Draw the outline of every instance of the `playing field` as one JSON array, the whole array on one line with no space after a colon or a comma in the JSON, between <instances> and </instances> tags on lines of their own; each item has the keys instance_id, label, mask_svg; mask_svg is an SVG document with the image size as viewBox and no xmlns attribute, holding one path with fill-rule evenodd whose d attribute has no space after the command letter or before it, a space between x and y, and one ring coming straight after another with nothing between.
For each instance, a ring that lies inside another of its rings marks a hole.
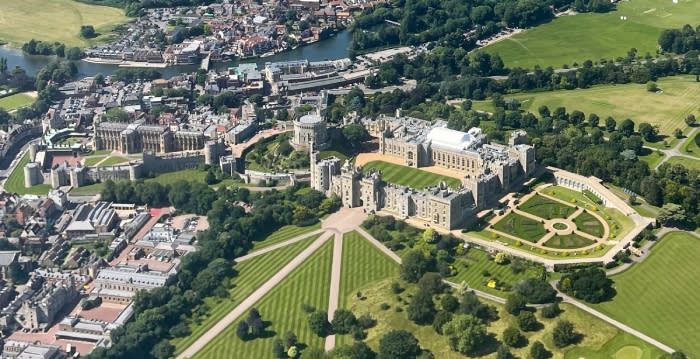
<instances>
[{"instance_id":1,"label":"playing field","mask_svg":"<svg viewBox=\"0 0 700 359\"><path fill-rule=\"evenodd\" d=\"M382 161L371 161L363 166L363 171L366 172L371 169L375 169L382 172L382 179L387 182L418 189L422 189L429 186L433 186L437 185L441 182L445 181L449 187L456 188L461 184L460 180L455 178L440 175L410 167L393 164Z\"/></svg>"},{"instance_id":2,"label":"playing field","mask_svg":"<svg viewBox=\"0 0 700 359\"><path fill-rule=\"evenodd\" d=\"M697 304L697 299L700 295L700 286L696 285L700 272L697 261L700 256L700 239L686 233L676 232L664 237L652 248L648 258L640 264L636 264L629 270L613 277L617 294L612 301L596 305L596 308L618 320L676 349L683 351L691 357L700 357L700 341L698 335L700 331L700 308Z\"/></svg>"},{"instance_id":3,"label":"playing field","mask_svg":"<svg viewBox=\"0 0 700 359\"><path fill-rule=\"evenodd\" d=\"M546 234L545 228L542 223L536 221L516 213L511 212L493 226L494 229L502 232L507 233L522 239L533 242L536 242Z\"/></svg>"},{"instance_id":4,"label":"playing field","mask_svg":"<svg viewBox=\"0 0 700 359\"><path fill-rule=\"evenodd\" d=\"M591 113L596 113L601 119L601 127L606 117L611 116L620 124L624 119L629 118L636 123L646 122L659 127L661 135L671 136L675 128L686 129L685 118L688 114L700 115L700 84L696 82L694 77L686 76L676 76L659 79L657 83L663 93L656 93L648 92L644 84L606 85L597 86L587 89L521 94L513 96L505 96L505 98L514 98L521 102L523 110L536 113L540 106L545 105L552 111L558 107L565 107L569 113L575 110L583 111L587 116ZM477 101L472 104L475 109L491 112L493 108L491 101Z\"/></svg>"},{"instance_id":5,"label":"playing field","mask_svg":"<svg viewBox=\"0 0 700 359\"><path fill-rule=\"evenodd\" d=\"M486 47L484 51L501 54L506 66L532 68L538 64L543 67L551 66L557 68L565 64L581 63L586 60L598 61L602 58L613 59L620 56L624 57L630 48L637 48L639 56L648 52L654 55L657 47L657 41L662 30L666 28L678 28L686 24L697 25L697 15L700 11L700 1L681 0L678 4L664 0L635 0L618 2L617 10L602 14L580 14L573 16L563 16L552 21ZM621 16L626 16L626 20L621 20Z\"/></svg>"},{"instance_id":6,"label":"playing field","mask_svg":"<svg viewBox=\"0 0 700 359\"><path fill-rule=\"evenodd\" d=\"M252 339L244 342L236 336L235 331L238 320L207 344L194 358L220 359L237 358L267 358L272 357L271 353L272 343L275 337L282 337L288 331L295 333L304 348L323 348L324 339L312 333L309 328L307 319L308 315L303 309L303 305L307 304L321 310L326 310L328 305L332 254L332 241L327 241L308 259L257 303L253 306L258 309L263 320L271 322L263 338Z\"/></svg>"},{"instance_id":7,"label":"playing field","mask_svg":"<svg viewBox=\"0 0 700 359\"><path fill-rule=\"evenodd\" d=\"M523 211L539 217L543 219L564 218L568 218L576 210L575 208L550 199L543 196L535 195L527 201L519 206L519 209Z\"/></svg>"},{"instance_id":8,"label":"playing field","mask_svg":"<svg viewBox=\"0 0 700 359\"><path fill-rule=\"evenodd\" d=\"M205 302L209 308L207 315L190 322L189 326L192 334L183 338L178 338L172 341L178 353L184 350L220 320L237 305L276 273L319 237L316 235L298 242L236 265L235 268L239 274L231 280L233 286L229 291L231 297L224 299L214 297L206 298Z\"/></svg>"},{"instance_id":9,"label":"playing field","mask_svg":"<svg viewBox=\"0 0 700 359\"><path fill-rule=\"evenodd\" d=\"M56 41L72 46L84 47L103 38L116 26L129 20L121 9L103 6L88 5L71 0L0 0L0 40L7 42L16 47L20 47L24 43L32 39L52 42ZM97 33L104 35L95 39L87 40L80 37L80 25L93 25Z\"/></svg>"},{"instance_id":10,"label":"playing field","mask_svg":"<svg viewBox=\"0 0 700 359\"><path fill-rule=\"evenodd\" d=\"M25 178L24 173L24 166L29 163L29 153L27 152L20 160L14 170L7 179L4 185L5 191L12 193L17 193L21 195L25 194L46 195L51 187L47 184L40 184L29 188L25 188L24 183Z\"/></svg>"},{"instance_id":11,"label":"playing field","mask_svg":"<svg viewBox=\"0 0 700 359\"><path fill-rule=\"evenodd\" d=\"M34 102L34 98L24 93L20 93L2 98L0 98L0 107L8 112L19 108L29 106Z\"/></svg>"}]
</instances>

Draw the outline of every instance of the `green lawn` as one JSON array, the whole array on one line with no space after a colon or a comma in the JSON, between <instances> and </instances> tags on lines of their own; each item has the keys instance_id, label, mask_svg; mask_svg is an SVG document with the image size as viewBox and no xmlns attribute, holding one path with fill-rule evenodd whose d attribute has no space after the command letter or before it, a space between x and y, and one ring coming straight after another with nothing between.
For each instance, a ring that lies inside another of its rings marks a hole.
<instances>
[{"instance_id":1,"label":"green lawn","mask_svg":"<svg viewBox=\"0 0 700 359\"><path fill-rule=\"evenodd\" d=\"M34 98L26 94L22 93L18 93L7 97L0 98L0 107L8 112L19 108L29 106L34 102ZM0 17L0 24L2 21Z\"/></svg>"},{"instance_id":2,"label":"green lawn","mask_svg":"<svg viewBox=\"0 0 700 359\"><path fill-rule=\"evenodd\" d=\"M113 156L109 157L99 164L100 167L107 167L130 162L129 161L129 159L124 157L118 156Z\"/></svg>"},{"instance_id":3,"label":"green lawn","mask_svg":"<svg viewBox=\"0 0 700 359\"><path fill-rule=\"evenodd\" d=\"M569 111L580 110L586 114L595 113L603 119L611 115L619 124L628 117L636 123L646 122L658 126L661 135L670 136L665 139L670 143L673 139L672 133L677 128L686 130L688 126L683 122L687 115L692 113L697 116L699 112L697 103L700 102L700 87L692 76L675 76L658 79L657 83L663 93L658 93L647 92L645 84L600 85L587 89L566 90L512 95L505 95L505 99L516 98L522 105L522 109L531 112L536 113L539 106L546 105L553 111L556 107L564 107ZM474 109L492 112L493 106L490 100L473 102Z\"/></svg>"},{"instance_id":4,"label":"green lawn","mask_svg":"<svg viewBox=\"0 0 700 359\"><path fill-rule=\"evenodd\" d=\"M460 180L456 178L439 175L411 167L403 166L381 161L371 161L363 166L363 171L367 172L368 170L373 169L378 170L382 172L382 179L387 182L418 189L422 189L429 186L434 186L444 181L451 187L455 188L462 184Z\"/></svg>"},{"instance_id":5,"label":"green lawn","mask_svg":"<svg viewBox=\"0 0 700 359\"><path fill-rule=\"evenodd\" d=\"M459 284L465 282L469 287L503 297L509 294L501 290L487 287L487 283L490 279L494 279L502 285L513 285L524 279L537 276L540 272L535 266L528 266L525 271L518 273L514 273L510 264L498 264L491 258L487 252L479 249L471 248L466 255L457 257L455 261L454 266L457 271L456 275L447 279L452 282ZM484 275L486 271L490 275Z\"/></svg>"},{"instance_id":6,"label":"green lawn","mask_svg":"<svg viewBox=\"0 0 700 359\"><path fill-rule=\"evenodd\" d=\"M500 54L508 68L518 66L532 69L534 65L560 67L564 64L582 63L589 59L595 62L602 58L610 59L626 55L629 48L636 47L640 56L648 52L654 55L657 47L657 41L662 30L668 28L679 28L686 24L697 25L697 15L700 11L700 3L695 1L680 1L677 5L670 1L651 0L619 1L616 10L606 13L590 13L571 16L563 16L552 21L486 47L483 51ZM621 20L620 16L626 16L627 20Z\"/></svg>"},{"instance_id":7,"label":"green lawn","mask_svg":"<svg viewBox=\"0 0 700 359\"><path fill-rule=\"evenodd\" d=\"M686 139L686 140L682 147L683 153L694 156L699 157L700 157L700 146L697 145L700 141L700 132L696 132L696 133L693 137Z\"/></svg>"},{"instance_id":8,"label":"green lawn","mask_svg":"<svg viewBox=\"0 0 700 359\"><path fill-rule=\"evenodd\" d=\"M700 331L700 308L697 304L697 299L700 295L700 288L697 284L697 279L700 275L700 268L697 264L697 260L700 256L700 239L682 232L674 232L664 237L653 247L649 256L644 262L634 265L630 270L612 277L618 295L611 301L594 306L604 313L676 349L681 350L692 357L700 357L700 341L697 336Z\"/></svg>"},{"instance_id":9,"label":"green lawn","mask_svg":"<svg viewBox=\"0 0 700 359\"><path fill-rule=\"evenodd\" d=\"M676 156L672 156L674 157L669 158L667 162L664 163L675 164L679 164L684 166L688 168L689 169L700 170L700 160L696 160L684 157Z\"/></svg>"},{"instance_id":10,"label":"green lawn","mask_svg":"<svg viewBox=\"0 0 700 359\"><path fill-rule=\"evenodd\" d=\"M84 165L90 167L94 166L98 163L106 158L106 156L90 156L92 157L85 158L84 161Z\"/></svg>"},{"instance_id":11,"label":"green lawn","mask_svg":"<svg viewBox=\"0 0 700 359\"><path fill-rule=\"evenodd\" d=\"M573 207L550 199L543 196L535 195L525 202L519 205L519 209L523 211L539 217L543 219L562 218L568 218L576 209Z\"/></svg>"},{"instance_id":12,"label":"green lawn","mask_svg":"<svg viewBox=\"0 0 700 359\"><path fill-rule=\"evenodd\" d=\"M598 219L588 212L585 211L574 219L574 222L580 231L597 237L601 239L604 233L604 228L602 223Z\"/></svg>"},{"instance_id":13,"label":"green lawn","mask_svg":"<svg viewBox=\"0 0 700 359\"><path fill-rule=\"evenodd\" d=\"M321 225L322 224L318 223L313 225L304 227L300 227L295 225L290 225L284 226L278 230L274 232L260 241L254 242L253 251L257 250L294 238L294 237L320 229Z\"/></svg>"},{"instance_id":14,"label":"green lawn","mask_svg":"<svg viewBox=\"0 0 700 359\"><path fill-rule=\"evenodd\" d=\"M556 236L556 235L544 243L544 245L551 248L562 249L575 249L585 247L595 243L594 241L588 239L575 234L571 234L567 235L562 235Z\"/></svg>"},{"instance_id":15,"label":"green lawn","mask_svg":"<svg viewBox=\"0 0 700 359\"><path fill-rule=\"evenodd\" d=\"M188 322L192 333L189 337L174 339L171 343L176 346L176 352L178 353L184 350L221 319L237 305L276 273L313 242L319 236L312 237L238 264L235 267L239 274L230 281L233 286L230 290L231 297L224 299L212 297L205 299L209 309L207 316Z\"/></svg>"},{"instance_id":16,"label":"green lawn","mask_svg":"<svg viewBox=\"0 0 700 359\"><path fill-rule=\"evenodd\" d=\"M327 241L323 246L263 298L255 306L260 312L263 320L272 322L266 329L270 334L268 337L255 339L244 342L236 336L235 331L237 321L207 344L194 358L272 358L271 349L275 336L281 337L288 331L292 331L298 337L298 341L308 348L323 348L325 340L312 333L309 328L307 320L308 314L301 308L305 303L323 311L327 309L330 284L330 276L332 256L332 241Z\"/></svg>"},{"instance_id":17,"label":"green lawn","mask_svg":"<svg viewBox=\"0 0 700 359\"><path fill-rule=\"evenodd\" d=\"M532 242L536 242L546 234L546 231L542 223L523 216L516 213L511 212L493 226L493 228L499 231L510 234L519 238Z\"/></svg>"},{"instance_id":18,"label":"green lawn","mask_svg":"<svg viewBox=\"0 0 700 359\"><path fill-rule=\"evenodd\" d=\"M51 186L47 184L41 184L33 186L29 188L25 188L24 182L25 178L24 173L24 166L29 163L29 153L27 152L20 160L14 170L7 179L4 185L5 192L17 193L21 195L25 194L46 195L51 188Z\"/></svg>"},{"instance_id":19,"label":"green lawn","mask_svg":"<svg viewBox=\"0 0 700 359\"><path fill-rule=\"evenodd\" d=\"M32 39L54 42L55 41L61 42L69 46L85 47L93 43L102 41L114 27L129 21L123 10L112 7L83 4L72 0L25 0L21 1L7 0L0 0L0 8L2 8L2 15L0 19L0 40L10 43L12 46L19 47L24 43ZM80 36L80 25L93 25L97 33L104 35L96 39L86 40Z\"/></svg>"},{"instance_id":20,"label":"green lawn","mask_svg":"<svg viewBox=\"0 0 700 359\"><path fill-rule=\"evenodd\" d=\"M648 164L650 168L654 168L665 158L664 154L658 151L649 149L647 148L643 148L641 154L637 157Z\"/></svg>"},{"instance_id":21,"label":"green lawn","mask_svg":"<svg viewBox=\"0 0 700 359\"><path fill-rule=\"evenodd\" d=\"M104 187L104 183L96 183L88 185L79 187L80 188L75 188L71 189L70 193L73 194L97 194L101 193L101 192Z\"/></svg>"}]
</instances>

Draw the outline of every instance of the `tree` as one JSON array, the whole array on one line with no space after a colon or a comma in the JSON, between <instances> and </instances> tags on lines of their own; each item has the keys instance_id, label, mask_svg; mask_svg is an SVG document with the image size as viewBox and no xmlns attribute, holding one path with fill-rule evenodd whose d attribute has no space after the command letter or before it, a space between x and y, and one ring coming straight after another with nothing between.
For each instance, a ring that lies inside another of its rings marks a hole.
<instances>
[{"instance_id":1,"label":"tree","mask_svg":"<svg viewBox=\"0 0 700 359\"><path fill-rule=\"evenodd\" d=\"M421 353L421 349L417 340L412 333L404 330L392 330L383 336L379 341L378 359L409 359L418 357Z\"/></svg>"},{"instance_id":2,"label":"tree","mask_svg":"<svg viewBox=\"0 0 700 359\"><path fill-rule=\"evenodd\" d=\"M426 257L420 250L411 250L404 258L401 265L401 278L412 283L417 283L420 278L426 273L433 269L435 264L433 257Z\"/></svg>"},{"instance_id":3,"label":"tree","mask_svg":"<svg viewBox=\"0 0 700 359\"><path fill-rule=\"evenodd\" d=\"M249 339L249 325L245 322L247 321L243 321L239 322L236 328L236 334L240 339L244 341Z\"/></svg>"},{"instance_id":4,"label":"tree","mask_svg":"<svg viewBox=\"0 0 700 359\"><path fill-rule=\"evenodd\" d=\"M683 137L683 133L681 129L680 128L676 128L673 133L674 137L675 137L679 139Z\"/></svg>"},{"instance_id":5,"label":"tree","mask_svg":"<svg viewBox=\"0 0 700 359\"><path fill-rule=\"evenodd\" d=\"M317 311L310 314L308 318L309 326L312 332L313 332L320 337L325 337L330 333L331 325L328 321L328 316L327 312L323 311Z\"/></svg>"},{"instance_id":6,"label":"tree","mask_svg":"<svg viewBox=\"0 0 700 359\"><path fill-rule=\"evenodd\" d=\"M642 122L644 123L640 123L638 128L640 134L644 140L649 141L653 141L658 133L658 129L649 124L650 123Z\"/></svg>"},{"instance_id":7,"label":"tree","mask_svg":"<svg viewBox=\"0 0 700 359\"><path fill-rule=\"evenodd\" d=\"M6 57L0 57L0 75L3 75L7 72L8 68L8 62ZM2 80L1 77L0 80Z\"/></svg>"},{"instance_id":8,"label":"tree","mask_svg":"<svg viewBox=\"0 0 700 359\"><path fill-rule=\"evenodd\" d=\"M488 337L485 325L477 318L471 315L462 314L454 317L453 320L445 324L442 329L444 335L448 337L449 342L452 349L466 355L472 354L473 352L484 344Z\"/></svg>"},{"instance_id":9,"label":"tree","mask_svg":"<svg viewBox=\"0 0 700 359\"><path fill-rule=\"evenodd\" d=\"M287 348L297 345L298 339L297 337L293 332L289 331L285 333L283 341L284 342L284 346Z\"/></svg>"},{"instance_id":10,"label":"tree","mask_svg":"<svg viewBox=\"0 0 700 359\"><path fill-rule=\"evenodd\" d=\"M646 84L646 88L648 92L657 92L659 89L656 83L652 81L648 81Z\"/></svg>"},{"instance_id":11,"label":"tree","mask_svg":"<svg viewBox=\"0 0 700 359\"><path fill-rule=\"evenodd\" d=\"M673 353L670 356L671 359L687 359L687 357L683 352L677 351Z\"/></svg>"},{"instance_id":12,"label":"tree","mask_svg":"<svg viewBox=\"0 0 700 359\"><path fill-rule=\"evenodd\" d=\"M127 123L130 119L129 115L127 112L120 108L112 108L106 111L104 116L106 121L109 122Z\"/></svg>"},{"instance_id":13,"label":"tree","mask_svg":"<svg viewBox=\"0 0 700 359\"><path fill-rule=\"evenodd\" d=\"M508 261L508 256L507 254L503 252L498 252L494 258L495 263L500 264L506 264Z\"/></svg>"},{"instance_id":14,"label":"tree","mask_svg":"<svg viewBox=\"0 0 700 359\"><path fill-rule=\"evenodd\" d=\"M353 148L357 148L368 136L367 132L363 126L359 124L350 124L342 128L342 133L344 137L350 144Z\"/></svg>"},{"instance_id":15,"label":"tree","mask_svg":"<svg viewBox=\"0 0 700 359\"><path fill-rule=\"evenodd\" d=\"M619 130L623 135L623 136L627 137L631 136L634 132L634 122L630 119L624 119L620 125Z\"/></svg>"},{"instance_id":16,"label":"tree","mask_svg":"<svg viewBox=\"0 0 700 359\"><path fill-rule=\"evenodd\" d=\"M287 358L287 354L284 346L282 340L278 339L280 338L275 338L272 343L272 349L273 355L277 358Z\"/></svg>"},{"instance_id":17,"label":"tree","mask_svg":"<svg viewBox=\"0 0 700 359\"><path fill-rule=\"evenodd\" d=\"M330 358L349 359L375 359L375 354L371 348L363 341L355 341L353 344L336 347L330 354ZM306 358L308 349L304 351L303 357Z\"/></svg>"},{"instance_id":18,"label":"tree","mask_svg":"<svg viewBox=\"0 0 700 359\"><path fill-rule=\"evenodd\" d=\"M295 346L290 346L286 354L288 358L295 358L297 357L299 353L297 347Z\"/></svg>"},{"instance_id":19,"label":"tree","mask_svg":"<svg viewBox=\"0 0 700 359\"><path fill-rule=\"evenodd\" d=\"M606 131L611 132L615 130L616 128L616 121L611 117L607 117L605 120L605 127Z\"/></svg>"},{"instance_id":20,"label":"tree","mask_svg":"<svg viewBox=\"0 0 700 359\"><path fill-rule=\"evenodd\" d=\"M518 328L511 326L504 330L503 335L503 342L507 345L511 347L515 347L519 346L523 337L520 332Z\"/></svg>"},{"instance_id":21,"label":"tree","mask_svg":"<svg viewBox=\"0 0 700 359\"><path fill-rule=\"evenodd\" d=\"M692 126L695 125L696 119L696 118L694 114L690 114L688 115L687 115L684 121L688 126ZM2 72L1 70L0 73Z\"/></svg>"},{"instance_id":22,"label":"tree","mask_svg":"<svg viewBox=\"0 0 700 359\"><path fill-rule=\"evenodd\" d=\"M438 239L438 235L437 234L434 230L433 228L427 228L423 233L423 237L422 235L423 240L427 243L433 243Z\"/></svg>"},{"instance_id":23,"label":"tree","mask_svg":"<svg viewBox=\"0 0 700 359\"><path fill-rule=\"evenodd\" d=\"M571 322L564 320L558 322L553 331L553 342L556 347L562 348L574 343L577 340L578 336L574 331L574 326Z\"/></svg>"},{"instance_id":24,"label":"tree","mask_svg":"<svg viewBox=\"0 0 700 359\"><path fill-rule=\"evenodd\" d=\"M608 278L603 270L595 267L590 267L577 270L574 272L564 275L558 283L559 289L565 293L594 304L611 299L615 294L615 290L612 288L613 282L610 278Z\"/></svg>"},{"instance_id":25,"label":"tree","mask_svg":"<svg viewBox=\"0 0 700 359\"><path fill-rule=\"evenodd\" d=\"M76 47L72 47L65 51L65 59L73 61L80 60L84 55L83 51L80 48Z\"/></svg>"},{"instance_id":26,"label":"tree","mask_svg":"<svg viewBox=\"0 0 700 359\"><path fill-rule=\"evenodd\" d=\"M660 223L666 226L684 226L688 221L688 217L683 207L677 204L673 203L664 204L660 213L658 214L657 219Z\"/></svg>"},{"instance_id":27,"label":"tree","mask_svg":"<svg viewBox=\"0 0 700 359\"><path fill-rule=\"evenodd\" d=\"M541 309L541 313L544 318L548 318L549 319L554 318L559 315L561 311L559 307L558 303L553 303L551 304L546 306Z\"/></svg>"},{"instance_id":28,"label":"tree","mask_svg":"<svg viewBox=\"0 0 700 359\"><path fill-rule=\"evenodd\" d=\"M531 359L547 359L549 358L551 354L540 341L535 341L532 345L530 349L530 355Z\"/></svg>"},{"instance_id":29,"label":"tree","mask_svg":"<svg viewBox=\"0 0 700 359\"><path fill-rule=\"evenodd\" d=\"M459 306L459 302L456 297L455 297L451 294L446 294L441 298L440 302L442 309L449 312L453 312L457 310Z\"/></svg>"},{"instance_id":30,"label":"tree","mask_svg":"<svg viewBox=\"0 0 700 359\"><path fill-rule=\"evenodd\" d=\"M436 311L432 296L429 292L420 289L414 296L407 308L408 319L420 325L427 324L432 322Z\"/></svg>"},{"instance_id":31,"label":"tree","mask_svg":"<svg viewBox=\"0 0 700 359\"><path fill-rule=\"evenodd\" d=\"M539 328L540 324L533 313L528 311L523 311L518 314L517 319L520 329L526 332L535 331Z\"/></svg>"},{"instance_id":32,"label":"tree","mask_svg":"<svg viewBox=\"0 0 700 359\"><path fill-rule=\"evenodd\" d=\"M513 357L512 353L510 353L508 346L504 345L500 345L497 350L496 355L496 359L512 359Z\"/></svg>"},{"instance_id":33,"label":"tree","mask_svg":"<svg viewBox=\"0 0 700 359\"><path fill-rule=\"evenodd\" d=\"M598 115L594 113L591 113L589 116L588 122L590 127L595 128L597 128L599 125L600 119Z\"/></svg>"},{"instance_id":34,"label":"tree","mask_svg":"<svg viewBox=\"0 0 700 359\"><path fill-rule=\"evenodd\" d=\"M349 334L352 328L357 325L357 320L355 316L351 311L344 309L337 309L334 313L331 323L334 332L338 334Z\"/></svg>"},{"instance_id":35,"label":"tree","mask_svg":"<svg viewBox=\"0 0 700 359\"><path fill-rule=\"evenodd\" d=\"M80 32L81 36L87 39L89 39L95 37L96 35L94 27L91 25L82 25L80 28Z\"/></svg>"},{"instance_id":36,"label":"tree","mask_svg":"<svg viewBox=\"0 0 700 359\"><path fill-rule=\"evenodd\" d=\"M540 304L553 302L556 298L556 292L548 282L533 278L528 278L515 285L514 291L525 297L528 303L536 304Z\"/></svg>"},{"instance_id":37,"label":"tree","mask_svg":"<svg viewBox=\"0 0 700 359\"><path fill-rule=\"evenodd\" d=\"M444 290L446 286L443 282L441 275L435 272L428 272L421 277L417 283L419 290L424 291L432 295L436 295L441 294Z\"/></svg>"},{"instance_id":38,"label":"tree","mask_svg":"<svg viewBox=\"0 0 700 359\"><path fill-rule=\"evenodd\" d=\"M163 339L156 344L151 350L152 356L157 359L167 359L172 357L175 351L175 347L166 339Z\"/></svg>"},{"instance_id":39,"label":"tree","mask_svg":"<svg viewBox=\"0 0 700 359\"><path fill-rule=\"evenodd\" d=\"M516 316L522 311L526 309L526 304L527 302L525 297L517 293L513 293L508 296L506 300L505 307L506 311L511 314Z\"/></svg>"},{"instance_id":40,"label":"tree","mask_svg":"<svg viewBox=\"0 0 700 359\"><path fill-rule=\"evenodd\" d=\"M439 334L443 334L442 329L444 325L445 324L452 320L453 316L453 314L447 311L442 310L444 311L440 311L436 314L432 324L434 330Z\"/></svg>"},{"instance_id":41,"label":"tree","mask_svg":"<svg viewBox=\"0 0 700 359\"><path fill-rule=\"evenodd\" d=\"M252 308L249 312L248 316L245 320L250 329L250 333L253 338L255 338L259 336L263 333L264 329L264 323L261 317L259 312L256 308Z\"/></svg>"}]
</instances>

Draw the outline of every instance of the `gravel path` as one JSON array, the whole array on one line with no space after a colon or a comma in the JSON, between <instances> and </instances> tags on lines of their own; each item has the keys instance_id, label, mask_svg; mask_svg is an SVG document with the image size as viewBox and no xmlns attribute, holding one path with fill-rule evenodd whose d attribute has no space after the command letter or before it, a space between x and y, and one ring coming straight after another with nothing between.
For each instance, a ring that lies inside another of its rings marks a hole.
<instances>
[{"instance_id":1,"label":"gravel path","mask_svg":"<svg viewBox=\"0 0 700 359\"><path fill-rule=\"evenodd\" d=\"M329 302L327 313L329 322L333 319L333 315L339 304L340 286L339 288L341 273L343 241L343 235L339 232L334 232L334 244L332 262L330 285ZM325 350L329 351L335 348L336 339L336 335L330 335L326 337L325 344Z\"/></svg>"}]
</instances>

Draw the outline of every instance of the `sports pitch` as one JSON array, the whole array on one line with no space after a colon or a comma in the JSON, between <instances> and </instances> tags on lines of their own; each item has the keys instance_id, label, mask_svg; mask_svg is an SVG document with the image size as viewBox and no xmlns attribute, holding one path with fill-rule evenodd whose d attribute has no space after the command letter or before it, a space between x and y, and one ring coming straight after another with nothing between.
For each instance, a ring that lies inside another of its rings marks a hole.
<instances>
[{"instance_id":1,"label":"sports pitch","mask_svg":"<svg viewBox=\"0 0 700 359\"><path fill-rule=\"evenodd\" d=\"M603 14L591 13L560 17L552 21L486 47L484 51L500 54L507 67L533 68L536 64L545 67L550 66L558 68L565 64L571 65L575 62L581 63L586 60L598 61L602 58L609 59L626 56L628 50L633 47L638 50L638 54L643 56L647 51L654 56L657 46L657 40L662 30L668 28L680 28L685 24L698 25L697 16L700 12L700 1L680 0L676 5L670 0L635 0L618 2L616 10ZM627 20L621 20L622 15Z\"/></svg>"},{"instance_id":2,"label":"sports pitch","mask_svg":"<svg viewBox=\"0 0 700 359\"><path fill-rule=\"evenodd\" d=\"M52 42L56 41L61 42L69 46L85 47L96 41L100 42L100 38L88 40L80 37L80 25L93 25L97 33L106 34L113 30L115 26L125 23L129 20L125 15L123 10L110 7L84 4L73 0L0 0L0 40L7 42L16 47L20 47L24 43L32 39Z\"/></svg>"},{"instance_id":3,"label":"sports pitch","mask_svg":"<svg viewBox=\"0 0 700 359\"><path fill-rule=\"evenodd\" d=\"M647 92L645 84L605 85L597 86L587 89L522 94L504 97L517 99L520 103L523 110L536 113L540 106L545 105L552 111L558 107L565 107L569 113L575 110L583 111L587 117L591 113L595 113L601 118L600 125L602 126L606 117L611 116L620 124L625 118L630 118L637 124L645 122L658 126L661 135L671 136L675 128L685 129L689 127L683 121L688 114L700 115L700 84L696 82L694 76L674 76L660 79L657 83L662 92L658 93ZM473 102L474 109L492 112L493 106L491 100Z\"/></svg>"}]
</instances>

